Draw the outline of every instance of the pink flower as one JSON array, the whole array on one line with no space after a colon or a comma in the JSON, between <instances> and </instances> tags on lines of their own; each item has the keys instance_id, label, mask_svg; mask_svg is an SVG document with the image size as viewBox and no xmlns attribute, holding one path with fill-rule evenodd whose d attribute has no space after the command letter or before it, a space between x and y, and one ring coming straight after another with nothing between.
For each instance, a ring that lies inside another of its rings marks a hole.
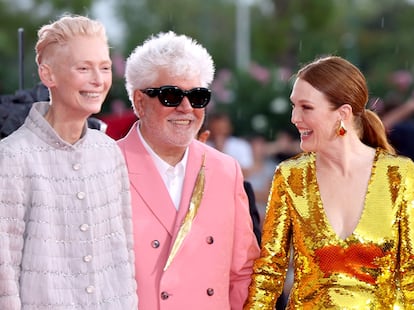
<instances>
[{"instance_id":1,"label":"pink flower","mask_svg":"<svg viewBox=\"0 0 414 310\"><path fill-rule=\"evenodd\" d=\"M271 75L268 69L259 65L255 63L252 63L250 66L249 71L253 78L255 78L255 79L263 84L267 84L270 80Z\"/></svg>"},{"instance_id":2,"label":"pink flower","mask_svg":"<svg viewBox=\"0 0 414 310\"><path fill-rule=\"evenodd\" d=\"M389 79L392 85L394 85L398 90L403 91L407 90L410 86L412 83L413 79L412 75L409 71L405 70L399 70L397 71L396 71L391 74Z\"/></svg>"}]
</instances>

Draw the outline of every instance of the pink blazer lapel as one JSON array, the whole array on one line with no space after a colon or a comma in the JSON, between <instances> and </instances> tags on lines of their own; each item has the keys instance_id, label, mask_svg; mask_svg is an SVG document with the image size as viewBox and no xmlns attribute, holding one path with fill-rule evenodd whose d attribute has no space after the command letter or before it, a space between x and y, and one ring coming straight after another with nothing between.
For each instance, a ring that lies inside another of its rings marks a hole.
<instances>
[{"instance_id":1,"label":"pink blazer lapel","mask_svg":"<svg viewBox=\"0 0 414 310\"><path fill-rule=\"evenodd\" d=\"M135 125L124 139L118 142L124 153L126 162L128 167L132 196L137 195L142 199L132 201L143 201L170 234L173 235L174 227L176 220L177 212L160 175L149 154L145 149L139 138L136 129Z\"/></svg>"}]
</instances>

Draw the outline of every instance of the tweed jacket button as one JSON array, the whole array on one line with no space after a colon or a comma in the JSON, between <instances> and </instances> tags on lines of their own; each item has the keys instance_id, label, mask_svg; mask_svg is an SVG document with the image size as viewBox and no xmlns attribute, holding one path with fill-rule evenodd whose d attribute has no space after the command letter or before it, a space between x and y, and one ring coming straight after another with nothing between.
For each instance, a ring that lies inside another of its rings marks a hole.
<instances>
[{"instance_id":1,"label":"tweed jacket button","mask_svg":"<svg viewBox=\"0 0 414 310\"><path fill-rule=\"evenodd\" d=\"M92 255L87 255L83 257L83 261L86 262L90 262L92 259Z\"/></svg>"},{"instance_id":2,"label":"tweed jacket button","mask_svg":"<svg viewBox=\"0 0 414 310\"><path fill-rule=\"evenodd\" d=\"M85 232L89 230L89 225L85 223L83 225L82 223L79 227L79 229L83 232Z\"/></svg>"},{"instance_id":3,"label":"tweed jacket button","mask_svg":"<svg viewBox=\"0 0 414 310\"><path fill-rule=\"evenodd\" d=\"M214 289L212 288L208 288L207 291L206 290L208 296L213 296L214 294Z\"/></svg>"},{"instance_id":4,"label":"tweed jacket button","mask_svg":"<svg viewBox=\"0 0 414 310\"><path fill-rule=\"evenodd\" d=\"M214 242L214 238L212 236L208 236L206 239L207 244L213 244Z\"/></svg>"},{"instance_id":5,"label":"tweed jacket button","mask_svg":"<svg viewBox=\"0 0 414 310\"><path fill-rule=\"evenodd\" d=\"M88 294L90 294L94 293L95 289L95 287L91 285L89 286L87 286L86 289L85 289Z\"/></svg>"},{"instance_id":6,"label":"tweed jacket button","mask_svg":"<svg viewBox=\"0 0 414 310\"><path fill-rule=\"evenodd\" d=\"M76 171L80 170L81 166L81 164L77 163L76 163L72 165L72 169Z\"/></svg>"},{"instance_id":7,"label":"tweed jacket button","mask_svg":"<svg viewBox=\"0 0 414 310\"><path fill-rule=\"evenodd\" d=\"M151 246L154 248L158 248L160 246L160 242L158 240L154 240L151 242Z\"/></svg>"},{"instance_id":8,"label":"tweed jacket button","mask_svg":"<svg viewBox=\"0 0 414 310\"><path fill-rule=\"evenodd\" d=\"M164 292L161 293L161 299L163 300L167 300L169 298L169 294L168 293L164 291Z\"/></svg>"}]
</instances>

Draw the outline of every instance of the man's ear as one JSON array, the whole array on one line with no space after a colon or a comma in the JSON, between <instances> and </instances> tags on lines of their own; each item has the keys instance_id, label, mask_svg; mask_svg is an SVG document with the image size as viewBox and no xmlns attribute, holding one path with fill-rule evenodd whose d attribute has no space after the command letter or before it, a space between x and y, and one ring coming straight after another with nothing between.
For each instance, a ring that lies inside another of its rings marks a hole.
<instances>
[{"instance_id":1,"label":"man's ear","mask_svg":"<svg viewBox=\"0 0 414 310\"><path fill-rule=\"evenodd\" d=\"M198 140L204 143L207 141L210 135L210 131L207 129L205 129L200 132L198 136Z\"/></svg>"},{"instance_id":2,"label":"man's ear","mask_svg":"<svg viewBox=\"0 0 414 310\"><path fill-rule=\"evenodd\" d=\"M54 76L51 67L47 64L40 64L38 68L38 71L39 77L42 82L45 86L49 88L55 86Z\"/></svg>"},{"instance_id":3,"label":"man's ear","mask_svg":"<svg viewBox=\"0 0 414 310\"><path fill-rule=\"evenodd\" d=\"M133 103L135 110L135 111L137 114L139 118L141 114L143 109L142 106L142 102L144 94L138 89L136 89L133 94Z\"/></svg>"}]
</instances>

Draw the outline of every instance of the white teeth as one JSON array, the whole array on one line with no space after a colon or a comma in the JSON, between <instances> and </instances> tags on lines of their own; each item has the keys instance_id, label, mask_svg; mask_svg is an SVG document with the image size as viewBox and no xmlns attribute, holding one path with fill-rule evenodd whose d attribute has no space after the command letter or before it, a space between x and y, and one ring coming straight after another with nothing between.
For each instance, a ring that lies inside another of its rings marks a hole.
<instances>
[{"instance_id":1,"label":"white teeth","mask_svg":"<svg viewBox=\"0 0 414 310\"><path fill-rule=\"evenodd\" d=\"M87 97L92 98L96 98L100 96L100 93L90 92L83 92L82 94Z\"/></svg>"},{"instance_id":2,"label":"white teeth","mask_svg":"<svg viewBox=\"0 0 414 310\"><path fill-rule=\"evenodd\" d=\"M180 125L188 125L190 124L190 120L175 120L177 121L173 121L173 123Z\"/></svg>"},{"instance_id":3,"label":"white teeth","mask_svg":"<svg viewBox=\"0 0 414 310\"><path fill-rule=\"evenodd\" d=\"M312 131L310 130L306 131L302 131L301 134L302 136L306 136L310 135Z\"/></svg>"}]
</instances>

